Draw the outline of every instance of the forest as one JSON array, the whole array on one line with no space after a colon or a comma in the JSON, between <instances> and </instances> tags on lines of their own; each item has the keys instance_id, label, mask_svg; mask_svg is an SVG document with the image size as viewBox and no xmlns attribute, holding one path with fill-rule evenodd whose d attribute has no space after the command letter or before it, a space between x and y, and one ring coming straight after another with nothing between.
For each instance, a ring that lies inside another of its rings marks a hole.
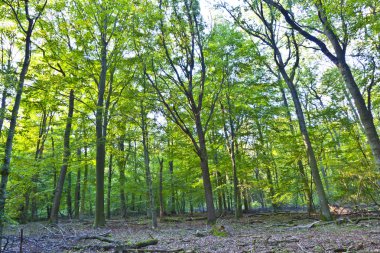
<instances>
[{"instance_id":1,"label":"forest","mask_svg":"<svg viewBox=\"0 0 380 253\"><path fill-rule=\"evenodd\" d=\"M268 0L212 1L200 0L0 0L0 171L0 252L380 252L380 141L378 132L380 120L380 3L375 0Z\"/></svg>"}]
</instances>

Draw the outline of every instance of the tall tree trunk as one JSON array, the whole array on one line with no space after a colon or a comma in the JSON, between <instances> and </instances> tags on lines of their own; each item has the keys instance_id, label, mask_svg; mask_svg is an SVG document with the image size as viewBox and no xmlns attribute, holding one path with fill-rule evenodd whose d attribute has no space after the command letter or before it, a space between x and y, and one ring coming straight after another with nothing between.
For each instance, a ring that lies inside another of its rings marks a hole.
<instances>
[{"instance_id":1,"label":"tall tree trunk","mask_svg":"<svg viewBox=\"0 0 380 253\"><path fill-rule=\"evenodd\" d=\"M148 144L148 132L146 118L146 114L144 106L141 102L141 117L142 137L142 141L144 152L144 161L146 177L146 185L147 185L149 201L148 208L150 216L151 216L152 226L153 229L157 228L157 216L155 208L155 201L154 197L152 180L150 168L150 162Z\"/></svg>"},{"instance_id":2,"label":"tall tree trunk","mask_svg":"<svg viewBox=\"0 0 380 253\"><path fill-rule=\"evenodd\" d=\"M66 195L67 213L68 216L71 220L73 212L72 211L72 198L71 194L72 178L72 172L70 171L67 176L67 190Z\"/></svg>"},{"instance_id":3,"label":"tall tree trunk","mask_svg":"<svg viewBox=\"0 0 380 253\"><path fill-rule=\"evenodd\" d=\"M206 203L207 211L207 220L209 224L213 224L216 220L216 216L213 199L212 187L209 170L208 159L208 155L206 145L205 133L204 132L201 121L200 112L195 113L195 118L196 128L199 144L199 149L196 151L200 159L200 166L202 170L203 185L204 189Z\"/></svg>"},{"instance_id":4,"label":"tall tree trunk","mask_svg":"<svg viewBox=\"0 0 380 253\"><path fill-rule=\"evenodd\" d=\"M125 135L122 135L120 138L118 147L120 152L120 154L118 157L118 164L119 174L120 194L119 192L120 198L120 208L122 217L125 218L127 217L127 208L126 204L125 187L126 178L125 175L125 169L126 161L128 158L125 158L125 154L124 153L125 149L124 144L125 139ZM131 143L129 140L129 148L127 156L128 157L131 147Z\"/></svg>"},{"instance_id":5,"label":"tall tree trunk","mask_svg":"<svg viewBox=\"0 0 380 253\"><path fill-rule=\"evenodd\" d=\"M59 222L58 221L58 215L60 204L62 194L63 190L66 173L68 168L68 164L71 152L70 149L70 135L71 131L72 121L74 106L74 91L72 90L70 91L69 108L68 115L66 125L64 136L64 151L62 165L59 178L57 184L57 188L56 186L55 193L50 218L50 222L55 223Z\"/></svg>"},{"instance_id":6,"label":"tall tree trunk","mask_svg":"<svg viewBox=\"0 0 380 253\"><path fill-rule=\"evenodd\" d=\"M108 67L107 60L107 48L108 44L105 32L104 30L101 34L101 70L98 87L98 94L96 114L96 136L97 140L96 145L96 191L95 212L95 216L94 227L100 227L105 226L104 199L104 172L105 168L106 148L105 150L106 138L105 134L106 130L103 126L104 118L104 96L105 92L107 71ZM104 22L104 26L107 27L107 21L105 18Z\"/></svg>"},{"instance_id":7,"label":"tall tree trunk","mask_svg":"<svg viewBox=\"0 0 380 253\"><path fill-rule=\"evenodd\" d=\"M113 154L110 154L109 159L108 179L107 196L107 219L110 219L111 217L111 199L112 181L112 177L113 171L112 167L113 159Z\"/></svg>"},{"instance_id":8,"label":"tall tree trunk","mask_svg":"<svg viewBox=\"0 0 380 253\"><path fill-rule=\"evenodd\" d=\"M307 197L308 207L308 212L309 214L314 211L313 204L312 192L310 189L307 175L304 169L304 167L301 159L298 159L297 164L299 172L301 176L301 180L303 184L303 188L306 196ZM287 115L289 122L289 128L292 135L294 137L296 136L292 121L290 109L286 96L284 88L280 86L280 90L282 95L283 102L286 109Z\"/></svg>"},{"instance_id":9,"label":"tall tree trunk","mask_svg":"<svg viewBox=\"0 0 380 253\"><path fill-rule=\"evenodd\" d=\"M1 101L0 112L0 137L2 134L2 129L5 116L6 108L6 104L7 92L8 92L6 87L4 85L3 89Z\"/></svg>"},{"instance_id":10,"label":"tall tree trunk","mask_svg":"<svg viewBox=\"0 0 380 253\"><path fill-rule=\"evenodd\" d=\"M160 213L160 217L163 217L165 214L164 204L163 195L163 167L164 159L162 158L163 159L158 158L159 164L159 197Z\"/></svg>"},{"instance_id":11,"label":"tall tree trunk","mask_svg":"<svg viewBox=\"0 0 380 253\"><path fill-rule=\"evenodd\" d=\"M176 214L175 203L175 198L174 181L173 174L174 172L173 161L169 161L169 169L171 184L171 190L170 207L170 212L172 215Z\"/></svg>"},{"instance_id":12,"label":"tall tree trunk","mask_svg":"<svg viewBox=\"0 0 380 253\"><path fill-rule=\"evenodd\" d=\"M318 45L321 50L338 68L353 99L358 112L362 124L375 161L376 168L380 171L380 141L373 119L372 113L367 107L364 99L357 84L350 68L346 61L346 50L348 41L344 38L339 38L331 24L331 23L326 14L325 7L320 0L314 2L318 12L318 18L323 27L323 31L331 44L334 51L335 55L328 49L325 43L312 35L302 28L293 18L290 14L291 13L278 3L272 0L263 0L267 3L273 6L279 10L285 18L286 22L294 29L299 32L302 36ZM345 20L341 20L345 26ZM348 36L348 34L344 34L343 36ZM347 33L344 30L343 33Z\"/></svg>"},{"instance_id":13,"label":"tall tree trunk","mask_svg":"<svg viewBox=\"0 0 380 253\"><path fill-rule=\"evenodd\" d=\"M23 28L25 33L25 40L24 57L22 67L20 74L16 91L16 94L12 111L11 118L6 141L4 148L4 154L3 163L1 167L0 197L0 249L2 246L2 240L5 215L6 191L10 169L10 165L12 153L13 141L15 133L19 109L26 75L30 64L31 54L31 38L35 22L36 22L38 17L33 19L29 15L29 11L28 2L25 2L26 6L25 6L27 21L27 29ZM18 21L20 19L19 14L15 14ZM8 5L12 5L13 3L9 1ZM44 8L42 8L41 11L42 12Z\"/></svg>"},{"instance_id":14,"label":"tall tree trunk","mask_svg":"<svg viewBox=\"0 0 380 253\"><path fill-rule=\"evenodd\" d=\"M239 188L239 182L237 174L236 157L235 147L236 145L235 124L232 117L232 105L231 103L229 94L227 94L227 103L228 121L229 129L227 129L227 125L224 119L224 129L225 137L227 144L227 148L230 156L233 173L234 198L234 200L235 218L238 219L242 217L241 200L241 194ZM224 107L221 103L221 108L224 115ZM229 132L230 134L227 133Z\"/></svg>"},{"instance_id":15,"label":"tall tree trunk","mask_svg":"<svg viewBox=\"0 0 380 253\"><path fill-rule=\"evenodd\" d=\"M282 76L290 91L295 107L299 125L300 131L303 137L304 142L309 160L311 170L313 178L316 188L319 199L319 202L321 210L321 214L323 218L327 220L331 220L332 218L331 214L329 210L328 202L323 185L321 179L316 159L309 135L306 125L302 108L298 95L296 88L286 72L286 71L281 63L278 67Z\"/></svg>"},{"instance_id":16,"label":"tall tree trunk","mask_svg":"<svg viewBox=\"0 0 380 253\"><path fill-rule=\"evenodd\" d=\"M87 146L85 146L84 149L84 157L85 161L84 168L84 174L82 191L80 201L80 214L82 217L85 212L86 211L85 208L86 195L88 187L88 163L87 159L88 157L87 150Z\"/></svg>"},{"instance_id":17,"label":"tall tree trunk","mask_svg":"<svg viewBox=\"0 0 380 253\"><path fill-rule=\"evenodd\" d=\"M80 199L81 177L81 167L79 166L78 165L77 172L75 191L74 206L74 217L75 219L79 219L80 217ZM81 160L81 149L79 148L78 147L77 152L78 161L80 164Z\"/></svg>"}]
</instances>

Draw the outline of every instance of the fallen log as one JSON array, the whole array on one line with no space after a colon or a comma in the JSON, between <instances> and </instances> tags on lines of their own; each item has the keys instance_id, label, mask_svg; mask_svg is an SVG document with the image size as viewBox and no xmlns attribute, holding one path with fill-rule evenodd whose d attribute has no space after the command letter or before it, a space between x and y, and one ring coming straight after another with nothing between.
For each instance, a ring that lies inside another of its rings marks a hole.
<instances>
[{"instance_id":1,"label":"fallen log","mask_svg":"<svg viewBox=\"0 0 380 253\"><path fill-rule=\"evenodd\" d=\"M64 246L63 249L68 250L74 250L78 251L85 250L98 251L102 251L115 250L113 251L119 253L126 252L132 252L126 250L133 250L140 249L144 247L152 245L156 245L159 241L156 239L150 239L133 243L129 242L130 243L124 243L119 241L115 241L107 238L96 236L85 236L87 237L82 237L82 239L93 239L103 241L109 243L107 244L92 244L84 245Z\"/></svg>"},{"instance_id":2,"label":"fallen log","mask_svg":"<svg viewBox=\"0 0 380 253\"><path fill-rule=\"evenodd\" d=\"M123 253L134 252L163 252L167 253L176 252L182 252L186 251L182 248L178 249L126 249L122 251Z\"/></svg>"},{"instance_id":3,"label":"fallen log","mask_svg":"<svg viewBox=\"0 0 380 253\"><path fill-rule=\"evenodd\" d=\"M185 221L192 221L203 220L207 220L207 217L188 217L190 218L186 218Z\"/></svg>"}]
</instances>

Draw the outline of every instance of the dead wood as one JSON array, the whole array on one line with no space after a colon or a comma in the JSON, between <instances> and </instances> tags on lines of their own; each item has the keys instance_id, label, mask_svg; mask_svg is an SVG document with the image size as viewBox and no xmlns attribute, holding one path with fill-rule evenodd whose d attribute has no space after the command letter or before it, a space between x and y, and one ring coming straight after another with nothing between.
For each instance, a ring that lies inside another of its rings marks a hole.
<instances>
[{"instance_id":1,"label":"dead wood","mask_svg":"<svg viewBox=\"0 0 380 253\"><path fill-rule=\"evenodd\" d=\"M268 241L268 244L274 246L272 245L277 245L281 243L290 243L299 242L299 239L293 238L289 239L280 240L272 241Z\"/></svg>"},{"instance_id":2,"label":"dead wood","mask_svg":"<svg viewBox=\"0 0 380 253\"><path fill-rule=\"evenodd\" d=\"M203 220L207 220L207 217L188 217L190 218L186 218L185 221L192 221Z\"/></svg>"},{"instance_id":3,"label":"dead wood","mask_svg":"<svg viewBox=\"0 0 380 253\"><path fill-rule=\"evenodd\" d=\"M181 223L183 220L179 218L163 217L161 219L160 217L160 222L168 222Z\"/></svg>"},{"instance_id":4,"label":"dead wood","mask_svg":"<svg viewBox=\"0 0 380 253\"><path fill-rule=\"evenodd\" d=\"M182 248L178 249L126 249L122 251L122 253L135 252L163 252L167 253L176 252L184 252L186 251Z\"/></svg>"},{"instance_id":5,"label":"dead wood","mask_svg":"<svg viewBox=\"0 0 380 253\"><path fill-rule=\"evenodd\" d=\"M376 220L380 220L380 217L363 217L359 218L352 221L356 224L358 224L362 221Z\"/></svg>"}]
</instances>

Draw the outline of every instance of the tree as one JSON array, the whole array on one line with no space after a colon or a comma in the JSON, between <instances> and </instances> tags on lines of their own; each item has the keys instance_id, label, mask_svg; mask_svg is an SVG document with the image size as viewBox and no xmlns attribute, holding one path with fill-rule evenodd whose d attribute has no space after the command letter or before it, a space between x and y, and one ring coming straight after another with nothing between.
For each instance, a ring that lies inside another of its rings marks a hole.
<instances>
[{"instance_id":1,"label":"tree","mask_svg":"<svg viewBox=\"0 0 380 253\"><path fill-rule=\"evenodd\" d=\"M325 219L330 220L332 219L328 206L328 202L320 176L317 161L305 120L304 114L294 80L300 60L299 49L294 33L279 37L278 32L278 21L276 18L276 14L270 6L266 11L262 2L257 1L251 5L247 0L245 3L260 21L262 26L258 28L255 28L247 24L247 20L241 19L241 15L235 13L227 8L226 8L237 24L249 34L254 37L257 38L272 50L273 54L273 58L278 70L289 89L295 108L300 130L301 131L314 181L316 186L322 215ZM287 58L283 59L283 55L280 48L280 41L284 36L285 38L286 47L289 52ZM287 68L290 64L293 59L293 63L289 70Z\"/></svg>"},{"instance_id":2,"label":"tree","mask_svg":"<svg viewBox=\"0 0 380 253\"><path fill-rule=\"evenodd\" d=\"M6 190L10 168L13 141L15 133L18 115L23 89L31 58L31 42L32 34L36 24L42 13L47 3L45 0L42 6L31 8L28 1L15 1L17 2L3 0L2 2L10 8L14 18L21 30L25 35L24 53L22 67L18 80L18 84L16 90L16 95L12 110L10 125L8 130L6 143L5 146L5 153L3 163L1 167L0 199L0 249L1 246L4 218L6 195ZM27 26L24 25L24 19L25 19ZM23 15L19 13L24 12Z\"/></svg>"},{"instance_id":3,"label":"tree","mask_svg":"<svg viewBox=\"0 0 380 253\"><path fill-rule=\"evenodd\" d=\"M333 5L327 6L320 0L315 1L314 5L318 22L322 29L323 33L335 51L331 51L323 40L313 35L313 31L320 31L318 28L301 25L300 22L296 21L293 12L284 8L280 3L272 0L263 0L268 4L279 10L291 28L299 33L308 40L317 45L318 49L332 62L337 66L353 99L361 121L363 125L365 134L372 151L375 161L376 168L380 169L380 140L373 120L370 105L367 106L350 67L347 62L347 49L351 39L349 34L354 33L358 30L352 22L353 17L350 11L345 11L345 1L335 1ZM338 33L337 26L339 23L341 26ZM353 29L350 32L349 28Z\"/></svg>"},{"instance_id":4,"label":"tree","mask_svg":"<svg viewBox=\"0 0 380 253\"><path fill-rule=\"evenodd\" d=\"M166 115L189 137L200 160L200 166L202 170L203 183L207 208L208 223L214 223L216 219L208 161L208 155L205 135L208 129L208 125L212 116L220 90L220 87L213 91L205 86L207 72L205 62L204 47L205 39L198 1L186 1L182 3L161 1L159 6L163 14L171 13L165 17L163 16L159 22L160 32L159 44L163 54L161 59L165 61L168 67L165 67L160 63L150 60L145 63L147 68L146 74L150 83L155 90L166 111ZM210 103L208 113L204 108L204 104L205 96L212 97ZM175 25L167 26L168 18L176 20ZM181 39L174 42L169 38L175 36ZM176 99L175 97L181 98L186 101L186 105L181 101Z\"/></svg>"},{"instance_id":5,"label":"tree","mask_svg":"<svg viewBox=\"0 0 380 253\"><path fill-rule=\"evenodd\" d=\"M62 165L59 177L55 191L53 203L50 218L50 222L54 223L58 223L58 215L60 204L62 194L69 161L71 153L70 146L70 135L72 126L72 122L74 107L74 90L70 90L69 106L68 113L65 131L64 138L64 151Z\"/></svg>"}]
</instances>

